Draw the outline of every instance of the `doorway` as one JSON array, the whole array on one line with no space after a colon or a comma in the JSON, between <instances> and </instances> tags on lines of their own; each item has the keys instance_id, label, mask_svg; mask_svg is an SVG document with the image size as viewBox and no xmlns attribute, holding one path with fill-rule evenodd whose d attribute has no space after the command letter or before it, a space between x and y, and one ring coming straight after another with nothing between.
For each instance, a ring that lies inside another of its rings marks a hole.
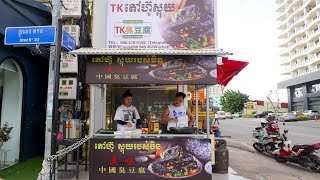
<instances>
[{"instance_id":1,"label":"doorway","mask_svg":"<svg viewBox=\"0 0 320 180\"><path fill-rule=\"evenodd\" d=\"M9 127L14 127L10 135L10 139L4 143L3 147L1 148L3 151L7 151L7 155L6 159L9 165L15 164L19 162L20 153L21 137L21 117L22 111L23 89L23 75L20 67L15 60L11 59L5 59L0 65L0 104L1 114L0 118L1 126L6 122L8 122Z\"/></svg>"}]
</instances>

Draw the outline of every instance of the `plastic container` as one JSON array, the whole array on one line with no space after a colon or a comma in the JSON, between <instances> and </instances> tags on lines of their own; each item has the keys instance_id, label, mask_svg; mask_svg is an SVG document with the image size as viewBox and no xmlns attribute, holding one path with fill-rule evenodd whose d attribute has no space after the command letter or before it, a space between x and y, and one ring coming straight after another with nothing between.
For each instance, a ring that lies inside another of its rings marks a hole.
<instances>
[{"instance_id":1,"label":"plastic container","mask_svg":"<svg viewBox=\"0 0 320 180\"><path fill-rule=\"evenodd\" d=\"M221 132L219 131L217 132L215 132L215 137L220 137L221 136Z\"/></svg>"}]
</instances>

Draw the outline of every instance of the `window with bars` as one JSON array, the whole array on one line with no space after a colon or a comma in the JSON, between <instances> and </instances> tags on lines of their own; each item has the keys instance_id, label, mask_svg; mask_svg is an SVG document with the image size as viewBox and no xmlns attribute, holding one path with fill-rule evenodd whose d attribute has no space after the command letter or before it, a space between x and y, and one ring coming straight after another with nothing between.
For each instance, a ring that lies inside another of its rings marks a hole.
<instances>
[{"instance_id":1,"label":"window with bars","mask_svg":"<svg viewBox=\"0 0 320 180\"><path fill-rule=\"evenodd\" d=\"M299 88L295 88L294 91L294 97L296 98L303 97L303 94L302 87L297 87Z\"/></svg>"}]
</instances>

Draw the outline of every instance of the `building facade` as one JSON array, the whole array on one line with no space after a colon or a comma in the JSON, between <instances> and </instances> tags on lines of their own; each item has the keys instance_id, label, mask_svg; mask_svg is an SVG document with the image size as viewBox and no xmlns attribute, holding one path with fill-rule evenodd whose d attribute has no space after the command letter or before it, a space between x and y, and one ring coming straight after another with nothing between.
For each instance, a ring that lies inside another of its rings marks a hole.
<instances>
[{"instance_id":1,"label":"building facade","mask_svg":"<svg viewBox=\"0 0 320 180\"><path fill-rule=\"evenodd\" d=\"M210 87L209 88L210 93L209 91L210 98L212 98L212 101L214 109L219 110L221 110L222 106L221 105L221 96L223 96L223 93L221 85L215 85Z\"/></svg>"},{"instance_id":2,"label":"building facade","mask_svg":"<svg viewBox=\"0 0 320 180\"><path fill-rule=\"evenodd\" d=\"M253 114L254 112L258 114L264 111L270 111L275 112L275 108L278 108L277 112L283 113L287 113L288 111L288 103L282 102L273 102L258 100L254 100L256 101L252 101L245 103L245 106L243 110L244 114Z\"/></svg>"},{"instance_id":3,"label":"building facade","mask_svg":"<svg viewBox=\"0 0 320 180\"><path fill-rule=\"evenodd\" d=\"M289 111L293 111L316 110L320 111L320 30L320 0L276 0L278 17L277 15L279 35L278 37L280 41L279 47L281 48L280 55L281 60L280 64L282 68L281 73L283 77L282 81L278 83L278 88L283 89L287 89L288 99L288 105Z\"/></svg>"},{"instance_id":4,"label":"building facade","mask_svg":"<svg viewBox=\"0 0 320 180\"><path fill-rule=\"evenodd\" d=\"M7 151L6 162L8 166L36 156L43 155L44 143L44 138L46 114L46 104L49 60L48 59L48 47L40 46L41 52L33 46L25 47L17 47L4 45L5 27L34 26L47 25L51 24L51 12L49 8L32 0L16 1L4 0L0 2L0 15L4 18L0 18L0 121L1 125L8 121L10 127L13 127L9 140L1 147L1 151Z\"/></svg>"}]
</instances>

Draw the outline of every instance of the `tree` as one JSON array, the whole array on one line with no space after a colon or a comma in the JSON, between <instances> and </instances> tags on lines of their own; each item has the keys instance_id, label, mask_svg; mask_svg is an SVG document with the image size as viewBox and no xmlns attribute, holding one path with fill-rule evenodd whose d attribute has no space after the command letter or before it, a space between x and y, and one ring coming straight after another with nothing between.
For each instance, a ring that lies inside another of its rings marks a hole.
<instances>
[{"instance_id":1,"label":"tree","mask_svg":"<svg viewBox=\"0 0 320 180\"><path fill-rule=\"evenodd\" d=\"M222 108L223 110L229 112L233 112L231 113L242 111L244 107L244 103L248 102L249 100L249 96L240 92L240 91L227 90L221 98L221 102Z\"/></svg>"}]
</instances>

